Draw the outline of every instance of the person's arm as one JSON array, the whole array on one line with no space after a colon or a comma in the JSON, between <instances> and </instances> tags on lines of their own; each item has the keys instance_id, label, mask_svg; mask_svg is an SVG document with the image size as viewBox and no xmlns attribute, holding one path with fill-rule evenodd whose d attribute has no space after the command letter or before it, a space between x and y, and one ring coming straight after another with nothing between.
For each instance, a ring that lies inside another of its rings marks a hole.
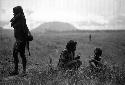
<instances>
[{"instance_id":1,"label":"person's arm","mask_svg":"<svg viewBox=\"0 0 125 85\"><path fill-rule=\"evenodd\" d=\"M60 55L60 60L63 62L65 62L69 60L68 58L68 54L66 50L63 50L61 54Z\"/></svg>"},{"instance_id":2,"label":"person's arm","mask_svg":"<svg viewBox=\"0 0 125 85\"><path fill-rule=\"evenodd\" d=\"M20 21L21 19L20 18L21 14L19 14L15 15L10 21L11 23L11 27L17 28L16 27L21 25L22 23Z\"/></svg>"},{"instance_id":3,"label":"person's arm","mask_svg":"<svg viewBox=\"0 0 125 85\"><path fill-rule=\"evenodd\" d=\"M96 62L94 58L94 56L89 56L89 64L92 66L96 67L95 63L93 62Z\"/></svg>"},{"instance_id":4,"label":"person's arm","mask_svg":"<svg viewBox=\"0 0 125 85\"><path fill-rule=\"evenodd\" d=\"M80 55L77 55L77 57L75 57L75 60L80 59Z\"/></svg>"},{"instance_id":5,"label":"person's arm","mask_svg":"<svg viewBox=\"0 0 125 85\"><path fill-rule=\"evenodd\" d=\"M26 20L24 15L21 15L21 23L24 34L25 38L28 36L29 31L28 27L26 23Z\"/></svg>"},{"instance_id":6,"label":"person's arm","mask_svg":"<svg viewBox=\"0 0 125 85\"><path fill-rule=\"evenodd\" d=\"M93 59L89 60L90 67L91 66L97 67L96 66L94 62L94 59Z\"/></svg>"}]
</instances>

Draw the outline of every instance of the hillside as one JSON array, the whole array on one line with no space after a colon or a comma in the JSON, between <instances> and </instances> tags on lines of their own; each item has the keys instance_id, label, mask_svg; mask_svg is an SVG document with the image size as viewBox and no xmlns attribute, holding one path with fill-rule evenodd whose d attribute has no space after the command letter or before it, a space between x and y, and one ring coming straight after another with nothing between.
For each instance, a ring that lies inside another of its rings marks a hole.
<instances>
[{"instance_id":1,"label":"hillside","mask_svg":"<svg viewBox=\"0 0 125 85\"><path fill-rule=\"evenodd\" d=\"M0 27L2 27L8 24L9 22L4 21L0 21Z\"/></svg>"},{"instance_id":2,"label":"hillside","mask_svg":"<svg viewBox=\"0 0 125 85\"><path fill-rule=\"evenodd\" d=\"M37 28L31 31L36 32L42 32L40 33L45 32L51 32L55 31L56 32L67 31L71 31L76 30L76 26L75 28L72 24L61 22L47 22L45 23L44 23L37 27Z\"/></svg>"}]
</instances>

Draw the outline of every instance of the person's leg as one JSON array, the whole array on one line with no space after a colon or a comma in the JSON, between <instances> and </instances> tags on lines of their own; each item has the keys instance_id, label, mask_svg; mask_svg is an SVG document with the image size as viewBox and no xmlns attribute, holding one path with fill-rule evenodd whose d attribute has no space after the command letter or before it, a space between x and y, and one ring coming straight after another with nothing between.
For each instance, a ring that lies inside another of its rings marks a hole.
<instances>
[{"instance_id":1,"label":"person's leg","mask_svg":"<svg viewBox=\"0 0 125 85\"><path fill-rule=\"evenodd\" d=\"M18 57L18 53L15 49L13 52L14 62L15 66L15 70L14 70L17 74L18 72L18 61L19 63Z\"/></svg>"},{"instance_id":2,"label":"person's leg","mask_svg":"<svg viewBox=\"0 0 125 85\"><path fill-rule=\"evenodd\" d=\"M18 56L18 47L17 42L15 42L13 50L13 52L14 64L15 65L14 70L11 74L10 72L10 75L17 75L18 73L18 61L19 63Z\"/></svg>"},{"instance_id":3,"label":"person's leg","mask_svg":"<svg viewBox=\"0 0 125 85\"><path fill-rule=\"evenodd\" d=\"M20 49L21 47L20 51L20 55L22 59L23 71L25 74L26 70L26 62L27 62L25 54L25 49L26 43L24 42L22 43Z\"/></svg>"},{"instance_id":4,"label":"person's leg","mask_svg":"<svg viewBox=\"0 0 125 85\"><path fill-rule=\"evenodd\" d=\"M78 61L75 60L70 61L67 65L67 68L71 70L72 68L72 70L76 68L76 62Z\"/></svg>"},{"instance_id":5,"label":"person's leg","mask_svg":"<svg viewBox=\"0 0 125 85\"><path fill-rule=\"evenodd\" d=\"M26 60L25 53L24 52L20 52L20 55L22 59L23 71L24 72L26 72Z\"/></svg>"},{"instance_id":6,"label":"person's leg","mask_svg":"<svg viewBox=\"0 0 125 85\"><path fill-rule=\"evenodd\" d=\"M79 68L82 64L83 63L79 60L77 60L77 68Z\"/></svg>"}]
</instances>

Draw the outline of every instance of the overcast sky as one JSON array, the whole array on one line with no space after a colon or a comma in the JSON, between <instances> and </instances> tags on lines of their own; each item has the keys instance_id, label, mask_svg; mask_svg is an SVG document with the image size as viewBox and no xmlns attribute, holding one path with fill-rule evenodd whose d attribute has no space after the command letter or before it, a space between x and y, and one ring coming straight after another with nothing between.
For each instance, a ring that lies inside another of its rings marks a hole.
<instances>
[{"instance_id":1,"label":"overcast sky","mask_svg":"<svg viewBox=\"0 0 125 85\"><path fill-rule=\"evenodd\" d=\"M12 10L15 6L19 5L23 7L27 20L28 21L65 21L69 22L84 21L95 21L99 23L108 23L109 20L113 17L119 14L119 13L124 14L125 6L125 0L0 0L0 20L3 21L9 21L13 16Z\"/></svg>"}]
</instances>

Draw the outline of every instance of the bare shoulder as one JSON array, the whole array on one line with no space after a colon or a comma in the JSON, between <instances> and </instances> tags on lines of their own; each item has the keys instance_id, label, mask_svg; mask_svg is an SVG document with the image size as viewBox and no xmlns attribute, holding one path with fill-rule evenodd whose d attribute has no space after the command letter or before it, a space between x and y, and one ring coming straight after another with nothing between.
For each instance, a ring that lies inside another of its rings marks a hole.
<instances>
[{"instance_id":1,"label":"bare shoulder","mask_svg":"<svg viewBox=\"0 0 125 85\"><path fill-rule=\"evenodd\" d=\"M69 52L65 49L64 49L61 54L67 54Z\"/></svg>"}]
</instances>

